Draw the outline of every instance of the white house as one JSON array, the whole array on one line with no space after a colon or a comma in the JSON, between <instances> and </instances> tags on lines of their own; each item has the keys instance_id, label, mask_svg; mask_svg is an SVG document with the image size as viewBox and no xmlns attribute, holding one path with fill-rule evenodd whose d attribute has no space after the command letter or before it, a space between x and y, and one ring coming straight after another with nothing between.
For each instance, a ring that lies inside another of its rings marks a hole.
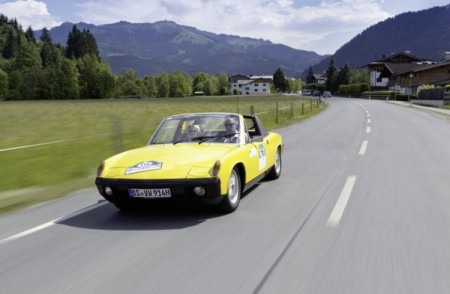
<instances>
[{"instance_id":1,"label":"white house","mask_svg":"<svg viewBox=\"0 0 450 294\"><path fill-rule=\"evenodd\" d=\"M273 83L273 76L252 76L237 75L229 77L229 82L231 94L235 92L235 90L242 95L261 94L270 94L270 90Z\"/></svg>"}]
</instances>

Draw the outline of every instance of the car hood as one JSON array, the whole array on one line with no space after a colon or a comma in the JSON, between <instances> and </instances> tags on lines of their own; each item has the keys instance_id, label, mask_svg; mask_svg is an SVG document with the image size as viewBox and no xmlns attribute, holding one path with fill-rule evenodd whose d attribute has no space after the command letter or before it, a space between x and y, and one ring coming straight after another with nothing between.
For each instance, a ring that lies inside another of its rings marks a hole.
<instances>
[{"instance_id":1,"label":"car hood","mask_svg":"<svg viewBox=\"0 0 450 294\"><path fill-rule=\"evenodd\" d=\"M110 158L105 161L105 168L100 177L112 178L135 179L171 179L198 178L211 177L210 173L215 162L223 157L225 154L238 147L232 144L213 144L205 143L201 144L195 143L181 143L177 144L171 144L151 145L135 149L121 153Z\"/></svg>"}]
</instances>

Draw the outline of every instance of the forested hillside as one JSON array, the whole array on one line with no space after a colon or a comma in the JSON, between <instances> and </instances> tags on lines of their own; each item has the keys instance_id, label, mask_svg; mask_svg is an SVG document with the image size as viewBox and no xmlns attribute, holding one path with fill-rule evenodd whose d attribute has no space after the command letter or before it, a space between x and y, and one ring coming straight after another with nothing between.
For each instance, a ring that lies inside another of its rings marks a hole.
<instances>
[{"instance_id":1,"label":"forested hillside","mask_svg":"<svg viewBox=\"0 0 450 294\"><path fill-rule=\"evenodd\" d=\"M145 97L184 97L189 96L196 92L201 92L205 95L225 95L230 94L227 74L210 74L199 72L193 75L177 70L139 77L136 70L132 67L118 74L113 73L108 63L100 58L96 39L87 27L81 30L75 25L67 32L65 44L55 42L50 31L45 28L41 31L39 39L35 39L32 28L24 31L17 21L0 14L0 100L43 100L66 99L87 99ZM288 79L285 91L298 91L301 83L297 80Z\"/></svg>"},{"instance_id":2,"label":"forested hillside","mask_svg":"<svg viewBox=\"0 0 450 294\"><path fill-rule=\"evenodd\" d=\"M39 40L35 39L32 28L28 28L25 32L15 19L10 20L5 16L0 14L0 100L30 100L77 99L88 97L96 99L100 98L111 97L114 91L115 79L108 64L100 60L95 39L88 30L79 31L75 26L66 36L67 46L55 45L48 30L44 29Z\"/></svg>"},{"instance_id":3,"label":"forested hillside","mask_svg":"<svg viewBox=\"0 0 450 294\"><path fill-rule=\"evenodd\" d=\"M365 30L339 49L334 55L334 60L337 67L341 67L346 63L352 68L362 67L375 60L378 60L395 52L411 51L413 55L437 61L444 61L444 52L450 51L450 5L441 7L436 7L421 11L404 13L374 25ZM314 72L318 73L325 71L330 61L329 57L313 67Z\"/></svg>"},{"instance_id":4,"label":"forested hillside","mask_svg":"<svg viewBox=\"0 0 450 294\"><path fill-rule=\"evenodd\" d=\"M110 64L113 71L118 74L127 69L134 69L141 78L150 74L154 75L163 72L181 71L193 75L200 72L211 74L225 74L229 75L240 74L250 74L261 75L273 74L278 67L282 68L285 74L290 77L299 77L303 70L327 57L319 55L314 52L299 50L280 44L274 44L269 41L222 34L216 34L177 24L170 21L161 21L153 23L131 23L123 21L116 23L96 26L84 23L75 24L81 29L88 29L95 37L98 43L101 58ZM64 44L67 38L67 34L74 24L66 23L51 29L51 33L57 43Z\"/></svg>"}]
</instances>

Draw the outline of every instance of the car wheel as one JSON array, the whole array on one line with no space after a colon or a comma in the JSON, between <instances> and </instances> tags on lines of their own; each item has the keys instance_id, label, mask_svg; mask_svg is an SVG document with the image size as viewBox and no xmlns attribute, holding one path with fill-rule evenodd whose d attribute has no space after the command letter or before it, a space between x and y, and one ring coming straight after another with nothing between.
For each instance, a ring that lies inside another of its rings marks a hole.
<instances>
[{"instance_id":1,"label":"car wheel","mask_svg":"<svg viewBox=\"0 0 450 294\"><path fill-rule=\"evenodd\" d=\"M267 179L272 180L278 179L280 177L282 169L281 148L277 148L275 162L268 174L267 177Z\"/></svg>"},{"instance_id":2,"label":"car wheel","mask_svg":"<svg viewBox=\"0 0 450 294\"><path fill-rule=\"evenodd\" d=\"M219 204L219 207L222 212L230 213L236 210L239 205L241 194L242 189L241 188L241 179L240 181L239 171L235 168L234 168L231 173L228 184L228 190L227 194L224 198Z\"/></svg>"}]
</instances>

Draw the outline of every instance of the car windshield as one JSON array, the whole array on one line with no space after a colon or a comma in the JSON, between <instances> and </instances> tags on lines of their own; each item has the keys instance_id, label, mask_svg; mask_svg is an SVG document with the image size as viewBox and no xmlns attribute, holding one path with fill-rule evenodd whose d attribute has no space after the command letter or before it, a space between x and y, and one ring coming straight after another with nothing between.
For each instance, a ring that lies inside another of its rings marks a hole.
<instances>
[{"instance_id":1,"label":"car windshield","mask_svg":"<svg viewBox=\"0 0 450 294\"><path fill-rule=\"evenodd\" d=\"M195 142L196 144L206 142L230 143L230 137L238 137L239 131L239 116L232 114L220 114L191 114L171 116L164 119L151 138L148 143L148 145L159 144L173 144Z\"/></svg>"}]
</instances>

